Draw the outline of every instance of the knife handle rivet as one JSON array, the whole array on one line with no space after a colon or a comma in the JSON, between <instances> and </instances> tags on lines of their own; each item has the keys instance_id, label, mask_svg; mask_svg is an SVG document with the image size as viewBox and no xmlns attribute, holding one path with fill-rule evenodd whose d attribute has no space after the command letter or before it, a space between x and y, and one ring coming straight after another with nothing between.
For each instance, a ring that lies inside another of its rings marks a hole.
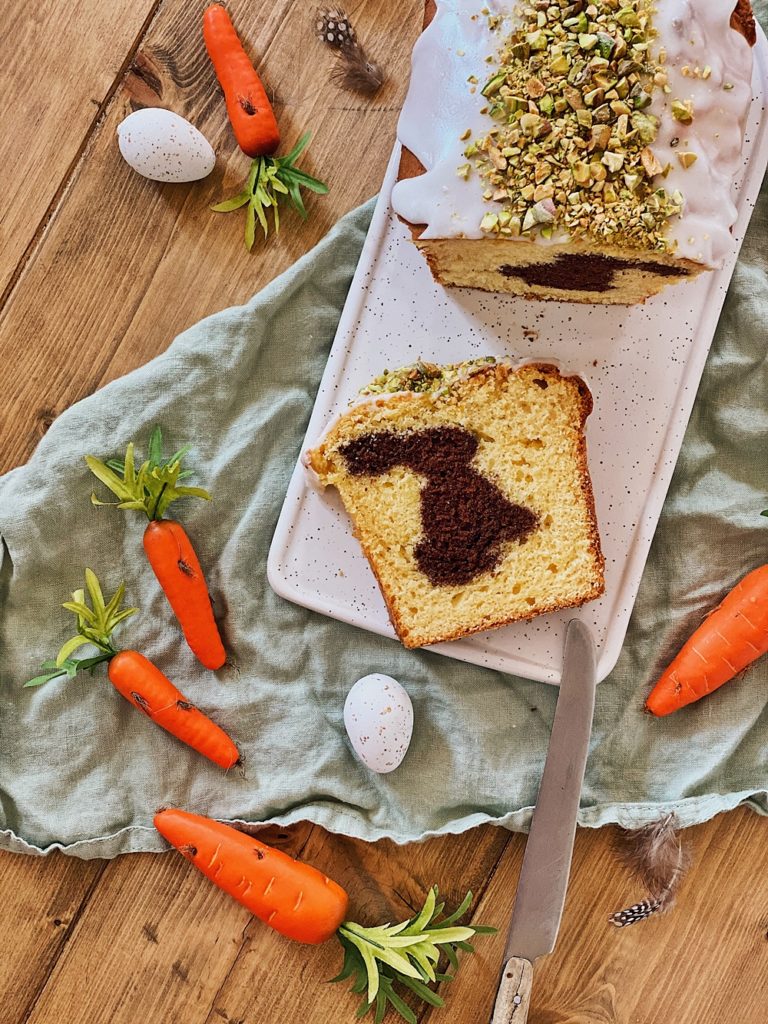
<instances>
[{"instance_id":1,"label":"knife handle rivet","mask_svg":"<svg viewBox=\"0 0 768 1024\"><path fill-rule=\"evenodd\" d=\"M513 998L513 1002L515 1005L519 1005L522 1001L522 997L519 995L515 995Z\"/></svg>"}]
</instances>

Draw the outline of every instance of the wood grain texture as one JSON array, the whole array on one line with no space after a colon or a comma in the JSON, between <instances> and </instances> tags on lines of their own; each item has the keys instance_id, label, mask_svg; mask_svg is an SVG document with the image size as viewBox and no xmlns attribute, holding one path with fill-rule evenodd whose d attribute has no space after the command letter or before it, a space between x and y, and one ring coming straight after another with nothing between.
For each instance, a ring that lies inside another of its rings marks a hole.
<instances>
[{"instance_id":1,"label":"wood grain texture","mask_svg":"<svg viewBox=\"0 0 768 1024\"><path fill-rule=\"evenodd\" d=\"M0 1021L9 1024L25 1020L33 1005L38 993L46 983L58 959L71 938L78 919L105 868L105 862L80 861L57 854L44 859L3 854L0 858L0 897L2 905L0 935Z\"/></svg>"},{"instance_id":2,"label":"wood grain texture","mask_svg":"<svg viewBox=\"0 0 768 1024\"><path fill-rule=\"evenodd\" d=\"M44 3L13 3L4 5L3 31L0 35L0 63L3 85L3 101L0 105L0 135L2 139L3 201L0 211L0 296L17 274L27 252L45 222L115 88L135 47L159 4L159 0L139 0L119 5L119 18L113 5L99 0L48 0Z\"/></svg>"},{"instance_id":3,"label":"wood grain texture","mask_svg":"<svg viewBox=\"0 0 768 1024\"><path fill-rule=\"evenodd\" d=\"M30 263L0 315L0 350L14 353L15 371L0 411L0 472L25 460L50 421L67 405L165 349L176 333L215 310L245 300L315 244L340 216L377 191L393 144L396 120L407 82L410 50L420 28L420 0L401 0L385 5L368 0L355 6L357 27L372 57L384 55L388 81L373 99L361 99L327 82L332 56L314 37L311 12L304 3L287 0L258 5L239 0L229 5L250 53L260 55L266 84L273 95L286 149L308 128L314 136L301 165L330 184L328 197L309 197L310 220L305 226L294 212L287 212L279 236L257 244L250 256L242 245L244 222L240 213L214 215L208 206L240 188L249 162L238 150L227 124L224 103L205 53L198 28L206 0L166 0L151 24L126 82L118 89L62 203ZM115 139L116 126L135 104L168 105L194 122L214 145L219 159L211 177L193 185L163 185L140 178L120 158ZM73 339L88 358L72 358Z\"/></svg>"},{"instance_id":4,"label":"wood grain texture","mask_svg":"<svg viewBox=\"0 0 768 1024\"><path fill-rule=\"evenodd\" d=\"M191 1024L204 1019L240 948L251 918L247 912L210 884L179 856L172 855L129 855L108 863L95 893L80 917L71 940L56 964L48 982L27 1019L28 1023L87 1021L91 1024L133 1024L157 1020L167 1024ZM277 829L267 829L263 839L295 855L300 852L313 828L304 825L288 833Z\"/></svg>"},{"instance_id":5,"label":"wood grain texture","mask_svg":"<svg viewBox=\"0 0 768 1024\"><path fill-rule=\"evenodd\" d=\"M424 0L358 0L350 9L367 49L390 74L385 89L370 101L339 91L326 80L332 57L312 39L312 5L299 0L228 3L250 52L258 57L288 145L307 127L315 134L304 165L332 185L328 198L312 200L308 225L288 214L281 235L249 256L242 245L242 218L212 215L207 206L238 187L248 163L236 150L198 32L204 0L52 0L44 5L16 4L5 23L2 122L14 185L4 209L1 281L11 282L0 318L0 349L7 369L0 418L0 472L25 460L52 418L77 399L163 350L177 331L225 305L243 301L310 248L339 216L377 190L388 158L407 79L410 48L420 29ZM129 856L110 863L0 855L0 1024L116 1024L157 1021L163 1024L331 1024L352 1019L356 1001L344 987L321 984L339 968L335 944L313 949L293 945L252 920L179 857ZM768 824L744 810L693 830L698 853L677 908L668 917L619 932L606 923L610 913L642 896L611 853L609 832L578 832L571 889L558 948L536 966L530 1021L539 1024L759 1024L765 1020L764 966L768 943ZM427 886L438 881L452 902L470 885L481 895L475 919L502 927L502 934L482 938L450 987L444 1011L420 1011L421 1024L484 1024L489 1018L524 840L489 827L417 846L368 845L304 825L264 837L317 864L349 889L355 914L364 924L405 914L422 902ZM114 132L122 117L140 105L165 105L194 120L217 148L217 167L209 180L190 186L162 186L136 177L119 159ZM35 110L26 72L33 54L40 54L34 80L57 91L57 102ZM56 138L58 149L41 160L35 141Z\"/></svg>"},{"instance_id":6,"label":"wood grain texture","mask_svg":"<svg viewBox=\"0 0 768 1024\"><path fill-rule=\"evenodd\" d=\"M619 930L608 922L609 915L645 896L612 851L611 829L577 831L569 891L555 952L535 964L528 1023L533 1024L712 1024L761 1024L766 1018L766 991L763 976L768 943L768 892L766 843L768 822L743 808L683 832L695 858L682 886L679 900L671 913ZM485 940L476 955L467 959L457 978L446 991L445 1017L435 1010L424 1014L423 1024L486 1022L490 1019L514 890L522 861L524 838L515 836L507 846L475 915L484 922L500 926L500 933Z\"/></svg>"}]
</instances>

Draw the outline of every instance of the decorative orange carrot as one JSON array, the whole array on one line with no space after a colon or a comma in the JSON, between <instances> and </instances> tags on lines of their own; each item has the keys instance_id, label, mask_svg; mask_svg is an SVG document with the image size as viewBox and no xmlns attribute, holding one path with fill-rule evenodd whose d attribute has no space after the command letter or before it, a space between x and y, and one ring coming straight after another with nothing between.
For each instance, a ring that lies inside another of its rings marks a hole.
<instances>
[{"instance_id":1,"label":"decorative orange carrot","mask_svg":"<svg viewBox=\"0 0 768 1024\"><path fill-rule=\"evenodd\" d=\"M455 922L468 910L473 895L469 892L455 913L442 917L443 903L437 904L437 888L430 889L422 910L412 918L395 926L364 927L345 919L349 900L344 890L320 871L217 821L176 809L164 809L155 814L154 823L158 831L212 882L284 936L304 943L322 943L336 934L345 951L344 967L334 982L354 977L353 993L367 992L357 1016L374 1009L376 1021L382 1021L389 1005L411 1024L416 1024L417 1017L393 987L400 984L433 1006L443 1006L443 1001L427 984L451 979L450 975L438 973L435 967L442 951L454 968L458 967L457 948L472 952L469 940L477 933L495 931L483 926L455 926Z\"/></svg>"},{"instance_id":2,"label":"decorative orange carrot","mask_svg":"<svg viewBox=\"0 0 768 1024\"><path fill-rule=\"evenodd\" d=\"M193 749L226 770L238 764L241 760L239 752L231 738L187 699L160 670L141 654L133 650L117 652L109 662L108 677L118 692L164 729Z\"/></svg>"},{"instance_id":3,"label":"decorative orange carrot","mask_svg":"<svg viewBox=\"0 0 768 1024\"><path fill-rule=\"evenodd\" d=\"M244 50L226 9L219 4L213 4L205 10L203 17L203 35L206 48L225 97L228 115L237 141L244 153L253 158L274 154L280 143L280 133L274 113L261 80Z\"/></svg>"},{"instance_id":4,"label":"decorative orange carrot","mask_svg":"<svg viewBox=\"0 0 768 1024\"><path fill-rule=\"evenodd\" d=\"M144 533L144 549L155 574L181 626L189 647L204 666L214 670L222 668L227 658L213 613L210 597L201 566L184 528L175 520L164 520L163 516L174 501L187 497L197 497L209 501L210 495L203 488L183 486L179 482L188 476L190 471L182 470L181 462L189 447L182 448L167 460L163 460L161 428L156 426L149 440L149 459L136 471L133 444L128 445L124 464L111 460L104 462L92 456L86 456L86 462L95 476L114 493L120 501L106 504L92 495L92 502L97 505L114 504L121 509L131 509L144 512L150 521Z\"/></svg>"},{"instance_id":5,"label":"decorative orange carrot","mask_svg":"<svg viewBox=\"0 0 768 1024\"><path fill-rule=\"evenodd\" d=\"M768 651L768 563L752 571L738 583L692 635L659 679L646 702L646 709L656 716L664 716L714 691Z\"/></svg>"},{"instance_id":6,"label":"decorative orange carrot","mask_svg":"<svg viewBox=\"0 0 768 1024\"><path fill-rule=\"evenodd\" d=\"M236 899L254 915L288 938L310 944L322 943L331 937L344 921L348 906L348 896L341 887L312 866L294 860L284 852L268 847L260 841L219 822L180 810L167 809L155 814L154 823L160 833L215 884Z\"/></svg>"},{"instance_id":7,"label":"decorative orange carrot","mask_svg":"<svg viewBox=\"0 0 768 1024\"><path fill-rule=\"evenodd\" d=\"M246 206L245 242L249 252L254 244L257 217L266 238L268 232L267 209L272 208L275 232L279 230L279 198L286 195L304 220L307 216L300 189L306 188L318 194L326 194L329 188L322 182L296 167L295 163L309 141L309 134L304 134L289 154L283 157L272 157L281 142L276 119L261 81L244 50L226 9L219 4L212 4L203 14L203 34L206 47L225 97L229 119L240 148L254 159L244 190L211 208L217 212L230 212Z\"/></svg>"},{"instance_id":8,"label":"decorative orange carrot","mask_svg":"<svg viewBox=\"0 0 768 1024\"><path fill-rule=\"evenodd\" d=\"M77 590L63 606L77 616L77 633L63 645L56 659L43 664L44 673L25 683L26 687L37 686L61 677L73 678L78 672L92 669L100 663L108 662L108 677L119 693L162 728L224 769L228 769L239 763L240 756L236 746L227 734L187 700L162 672L141 654L133 650L118 651L112 640L112 633L119 623L136 612L136 608L120 609L126 589L122 583L109 602L105 602L98 579L90 569L86 569L86 587L91 600L89 605L84 590ZM71 658L74 652L84 645L93 645L100 651L99 655L81 659Z\"/></svg>"},{"instance_id":9,"label":"decorative orange carrot","mask_svg":"<svg viewBox=\"0 0 768 1024\"><path fill-rule=\"evenodd\" d=\"M182 628L188 644L203 665L214 670L222 667L226 660L226 655L212 611L211 600L198 558L183 527L175 520L153 521L146 527L143 538L144 550L158 580Z\"/></svg>"}]
</instances>

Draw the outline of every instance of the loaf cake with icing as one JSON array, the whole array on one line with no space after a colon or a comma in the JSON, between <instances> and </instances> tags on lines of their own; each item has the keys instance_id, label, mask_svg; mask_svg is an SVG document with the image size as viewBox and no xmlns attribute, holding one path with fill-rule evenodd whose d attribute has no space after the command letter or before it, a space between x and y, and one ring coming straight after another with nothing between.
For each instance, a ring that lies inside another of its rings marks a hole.
<instances>
[{"instance_id":1,"label":"loaf cake with icing","mask_svg":"<svg viewBox=\"0 0 768 1024\"><path fill-rule=\"evenodd\" d=\"M752 53L756 31L749 0L674 0L530 0L521 4L464 0L427 0L426 28L414 50L412 76L398 131L403 147L400 175L392 194L393 209L409 226L436 279L444 284L577 302L635 303L671 284L721 265L734 246L730 231L736 217L732 184L741 168L745 126L752 96Z\"/></svg>"},{"instance_id":2,"label":"loaf cake with icing","mask_svg":"<svg viewBox=\"0 0 768 1024\"><path fill-rule=\"evenodd\" d=\"M593 405L590 392L580 377L563 377L553 365L530 364L514 369L505 362L485 359L442 367L421 363L385 374L366 389L364 398L343 414L304 458L322 485L337 488L364 552L378 580L396 631L406 647L416 647L454 639L595 599L604 589L603 563L587 464L584 425Z\"/></svg>"}]
</instances>

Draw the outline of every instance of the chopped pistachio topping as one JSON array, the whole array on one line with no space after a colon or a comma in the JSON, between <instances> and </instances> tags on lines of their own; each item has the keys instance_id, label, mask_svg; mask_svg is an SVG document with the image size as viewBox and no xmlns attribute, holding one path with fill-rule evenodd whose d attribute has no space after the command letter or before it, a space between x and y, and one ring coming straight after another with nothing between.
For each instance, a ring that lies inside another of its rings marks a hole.
<instances>
[{"instance_id":1,"label":"chopped pistachio topping","mask_svg":"<svg viewBox=\"0 0 768 1024\"><path fill-rule=\"evenodd\" d=\"M646 146L640 153L640 159L647 176L650 178L662 173L664 169L660 162L651 148Z\"/></svg>"},{"instance_id":2,"label":"chopped pistachio topping","mask_svg":"<svg viewBox=\"0 0 768 1024\"><path fill-rule=\"evenodd\" d=\"M681 67L681 73L684 77L688 77L700 79L707 79L712 75L712 70L710 66L706 65L702 68L698 66L691 68L688 64Z\"/></svg>"},{"instance_id":3,"label":"chopped pistachio topping","mask_svg":"<svg viewBox=\"0 0 768 1024\"><path fill-rule=\"evenodd\" d=\"M671 111L674 118L679 122L685 124L690 124L693 120L693 109L690 101L685 102L678 100L673 100L671 104Z\"/></svg>"},{"instance_id":4,"label":"chopped pistachio topping","mask_svg":"<svg viewBox=\"0 0 768 1024\"><path fill-rule=\"evenodd\" d=\"M683 168L687 169L695 163L697 159L697 153L689 151L678 152L677 157L678 161Z\"/></svg>"},{"instance_id":5,"label":"chopped pistachio topping","mask_svg":"<svg viewBox=\"0 0 768 1024\"><path fill-rule=\"evenodd\" d=\"M360 391L361 395L389 394L404 391L409 391L421 393L437 392L454 384L496 362L495 357L487 356L454 364L440 365L422 361L392 370L386 370Z\"/></svg>"},{"instance_id":6,"label":"chopped pistachio topping","mask_svg":"<svg viewBox=\"0 0 768 1024\"><path fill-rule=\"evenodd\" d=\"M484 233L501 236L538 234L546 238L558 234L671 253L676 245L665 238L669 218L681 214L683 199L679 191L671 195L653 179L666 171L651 148L658 131L658 119L648 111L654 91L670 92L662 51L653 56L652 0L528 0L518 12L517 28L505 39L497 66L481 90L489 100L488 115L495 122L485 136L473 139L464 154L479 170L486 200L503 203L501 213L485 213L480 226ZM690 121L693 115L689 104L681 104Z\"/></svg>"}]
</instances>

